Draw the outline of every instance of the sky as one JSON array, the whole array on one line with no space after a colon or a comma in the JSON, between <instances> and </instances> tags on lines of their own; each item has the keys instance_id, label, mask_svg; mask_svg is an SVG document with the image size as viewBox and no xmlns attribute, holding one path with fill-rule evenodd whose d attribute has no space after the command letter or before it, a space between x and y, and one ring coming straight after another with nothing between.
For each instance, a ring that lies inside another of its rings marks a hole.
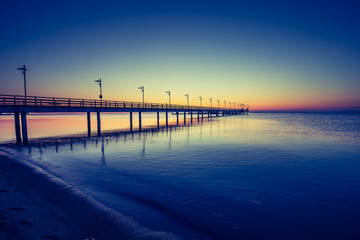
<instances>
[{"instance_id":1,"label":"sky","mask_svg":"<svg viewBox=\"0 0 360 240\"><path fill-rule=\"evenodd\" d=\"M27 70L27 95L34 96L69 97L97 99L99 94L99 86L93 81L102 78L104 99L132 101L142 101L142 96L138 86L145 86L145 102L165 103L169 101L166 91L171 90L171 104L186 104L185 94L189 94L190 105L200 105L199 95L203 97L203 106L209 106L211 97L215 106L218 99L223 107L225 102L249 104L251 110L307 110L360 109L360 4L355 1L166 1L70 1L64 0L40 1L3 1L0 12L0 94L24 94L22 73L16 69L26 64Z\"/></svg>"}]
</instances>

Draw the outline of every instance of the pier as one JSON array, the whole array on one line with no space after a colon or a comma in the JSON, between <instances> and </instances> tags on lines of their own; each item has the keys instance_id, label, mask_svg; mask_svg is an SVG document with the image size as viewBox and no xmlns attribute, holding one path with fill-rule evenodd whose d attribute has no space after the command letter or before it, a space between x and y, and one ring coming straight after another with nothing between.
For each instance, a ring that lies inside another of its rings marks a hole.
<instances>
[{"instance_id":1,"label":"pier","mask_svg":"<svg viewBox=\"0 0 360 240\"><path fill-rule=\"evenodd\" d=\"M179 119L181 115L185 125L189 114L191 123L196 117L198 122L205 116L209 118L214 117L245 114L248 114L249 108L242 105L235 108L208 107L170 104L138 102L103 100L68 98L13 95L0 95L0 113L9 113L14 114L15 135L17 144L28 144L27 113L34 113L77 112L86 112L87 120L87 134L91 137L91 120L90 122L91 113L96 113L97 118L97 135L101 137L101 112L129 112L130 130L133 131L133 113L137 111L139 119L139 131L141 131L142 125L142 117L141 113L146 112L157 112L157 126L159 129L160 116L159 112L165 112L166 124L166 128L169 125L168 114L176 115L177 125L179 125Z\"/></svg>"}]
</instances>

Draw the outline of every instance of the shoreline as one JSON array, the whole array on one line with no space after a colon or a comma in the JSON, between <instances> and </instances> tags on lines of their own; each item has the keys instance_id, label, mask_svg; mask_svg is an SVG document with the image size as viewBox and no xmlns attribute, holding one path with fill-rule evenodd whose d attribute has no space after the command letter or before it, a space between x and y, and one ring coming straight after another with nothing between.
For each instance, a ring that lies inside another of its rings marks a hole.
<instances>
[{"instance_id":1,"label":"shoreline","mask_svg":"<svg viewBox=\"0 0 360 240\"><path fill-rule=\"evenodd\" d=\"M129 218L106 206L98 202L94 198L47 172L42 168L13 154L12 149L6 148L0 148L0 192L1 196L0 207L0 239L86 239L140 239L180 239L172 233L164 232L154 231L138 224Z\"/></svg>"}]
</instances>

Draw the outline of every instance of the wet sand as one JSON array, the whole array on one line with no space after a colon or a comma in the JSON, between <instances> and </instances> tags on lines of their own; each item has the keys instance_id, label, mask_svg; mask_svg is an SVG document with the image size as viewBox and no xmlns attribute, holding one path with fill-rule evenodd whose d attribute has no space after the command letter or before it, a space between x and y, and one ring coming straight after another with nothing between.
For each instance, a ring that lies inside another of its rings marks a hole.
<instances>
[{"instance_id":1,"label":"wet sand","mask_svg":"<svg viewBox=\"0 0 360 240\"><path fill-rule=\"evenodd\" d=\"M76 225L69 216L66 216L63 212L59 211L56 207L40 198L36 193L30 189L14 176L12 171L5 165L14 164L10 159L0 156L0 239L42 239L46 240L69 239L82 239Z\"/></svg>"},{"instance_id":2,"label":"wet sand","mask_svg":"<svg viewBox=\"0 0 360 240\"><path fill-rule=\"evenodd\" d=\"M0 148L0 239L42 239L46 240L69 239L173 239L180 239L171 233L154 231L136 223L129 218L98 202L90 196L29 162L18 158L14 159L9 158L9 153Z\"/></svg>"}]
</instances>

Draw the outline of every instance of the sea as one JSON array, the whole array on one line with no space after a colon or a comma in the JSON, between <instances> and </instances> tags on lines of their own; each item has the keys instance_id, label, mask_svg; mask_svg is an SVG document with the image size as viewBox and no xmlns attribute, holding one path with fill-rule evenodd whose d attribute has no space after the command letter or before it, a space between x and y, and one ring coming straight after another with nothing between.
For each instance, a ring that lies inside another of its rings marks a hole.
<instances>
[{"instance_id":1,"label":"sea","mask_svg":"<svg viewBox=\"0 0 360 240\"><path fill-rule=\"evenodd\" d=\"M175 116L171 116L169 128L164 127L164 116L160 115L161 123L157 129L155 114L143 114L144 131L137 131L136 116L134 116L134 132L129 131L129 114L102 114L102 136L96 136L96 122L92 121L93 136L86 137L86 114L56 115L28 115L30 146L14 147L21 155L106 205L129 217L139 223L154 230L171 232L183 239L264 239L284 240L301 239L305 240L334 239L360 239L360 112L312 112L250 113L246 115L241 115L198 119L195 114L192 123L188 115L185 124L182 115L178 127ZM0 141L3 146L11 147L14 141L13 116L0 116Z\"/></svg>"}]
</instances>

